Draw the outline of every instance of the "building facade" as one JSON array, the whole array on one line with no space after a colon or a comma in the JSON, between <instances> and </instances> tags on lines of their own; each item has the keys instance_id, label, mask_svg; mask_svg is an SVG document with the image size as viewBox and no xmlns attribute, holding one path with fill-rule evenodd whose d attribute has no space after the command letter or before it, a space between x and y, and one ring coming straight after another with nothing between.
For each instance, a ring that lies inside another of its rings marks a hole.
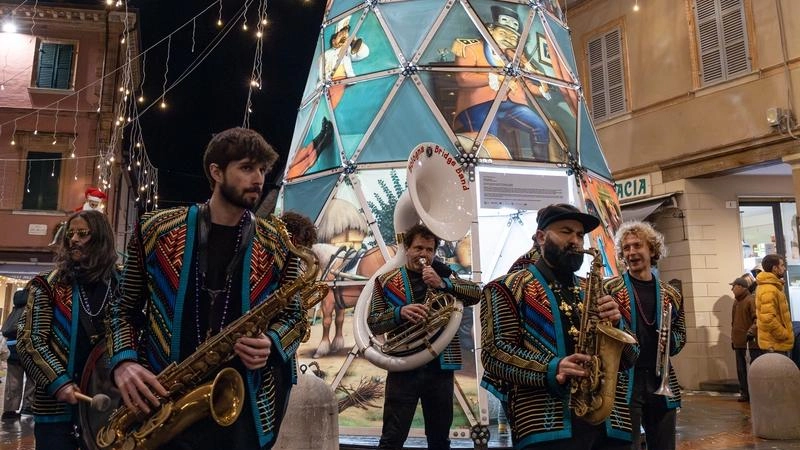
<instances>
[{"instance_id":1,"label":"building facade","mask_svg":"<svg viewBox=\"0 0 800 450\"><path fill-rule=\"evenodd\" d=\"M800 132L795 119L800 100L794 88L800 81L800 3L793 0L758 1L746 0L588 0L569 3L568 17L585 91L608 163L616 180L624 217L650 220L666 236L670 255L659 264L660 278L678 284L685 297L688 343L674 362L681 383L692 390L705 381L737 378L730 342L732 296L728 282L756 266L766 253L782 253L788 258L788 289L794 320L800 320L800 265L797 200L800 189Z\"/></svg>"},{"instance_id":2,"label":"building facade","mask_svg":"<svg viewBox=\"0 0 800 450\"><path fill-rule=\"evenodd\" d=\"M136 14L106 9L99 1L97 6L79 6L41 2L0 3L0 24L4 25L0 38L0 224L0 280L25 280L50 267L52 256L50 244L59 223L84 204L86 189L99 186L107 196L105 209L118 238L117 247L123 250L127 231L135 219L130 178L125 170L120 170L122 131L115 129L116 112L126 92L120 88L128 55L138 50L138 27ZM9 311L12 292L20 283L0 283L0 304L3 308L3 318Z\"/></svg>"}]
</instances>

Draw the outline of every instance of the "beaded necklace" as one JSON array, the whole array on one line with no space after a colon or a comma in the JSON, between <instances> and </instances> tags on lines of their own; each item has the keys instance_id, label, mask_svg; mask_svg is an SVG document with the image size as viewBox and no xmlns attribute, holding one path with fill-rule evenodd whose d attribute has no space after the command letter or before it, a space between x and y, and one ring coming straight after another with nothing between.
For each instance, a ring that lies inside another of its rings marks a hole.
<instances>
[{"instance_id":1,"label":"beaded necklace","mask_svg":"<svg viewBox=\"0 0 800 450\"><path fill-rule=\"evenodd\" d=\"M111 282L109 281L107 288L99 308L96 312L92 312L90 302L88 296L85 291L83 285L79 285L79 295L80 301L82 308L86 313L89 317L93 318L99 315L103 310L110 293L111 286Z\"/></svg>"},{"instance_id":2,"label":"beaded necklace","mask_svg":"<svg viewBox=\"0 0 800 450\"><path fill-rule=\"evenodd\" d=\"M632 286L633 294L638 310L644 322L648 326L653 326L655 323L657 313L654 308L654 314L652 320L648 320L638 294L636 285L634 283ZM658 301L658 299L655 300Z\"/></svg>"},{"instance_id":3,"label":"beaded necklace","mask_svg":"<svg viewBox=\"0 0 800 450\"><path fill-rule=\"evenodd\" d=\"M557 280L548 285L551 290L559 299L559 308L571 323L568 333L573 339L577 343L580 333L580 318L583 311L583 304L580 300L580 287L574 285L567 288L561 285Z\"/></svg>"},{"instance_id":4,"label":"beaded necklace","mask_svg":"<svg viewBox=\"0 0 800 450\"><path fill-rule=\"evenodd\" d=\"M195 297L196 301L195 308L195 313L196 335L198 345L211 337L212 327L211 318L217 298L221 293L225 292L225 301L223 307L223 312L220 320L218 334L224 327L229 307L233 276L233 271L226 271L225 285L224 289L210 289L206 287L206 273L201 273L199 269L200 264L195 262L195 288L196 292ZM201 339L200 313L201 286L208 294L210 300L208 316L209 316L205 339ZM245 211L239 222L235 246L234 259L240 255L238 251L242 238L244 225L250 217L249 211Z\"/></svg>"}]
</instances>

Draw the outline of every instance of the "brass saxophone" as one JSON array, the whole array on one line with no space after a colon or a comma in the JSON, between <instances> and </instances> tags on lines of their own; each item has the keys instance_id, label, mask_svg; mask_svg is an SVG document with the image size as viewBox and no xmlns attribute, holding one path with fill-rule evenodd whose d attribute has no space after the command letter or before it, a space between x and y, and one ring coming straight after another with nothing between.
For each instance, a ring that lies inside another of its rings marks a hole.
<instances>
[{"instance_id":1,"label":"brass saxophone","mask_svg":"<svg viewBox=\"0 0 800 450\"><path fill-rule=\"evenodd\" d=\"M283 237L291 254L299 257L305 267L293 281L274 292L267 299L227 326L219 333L201 344L194 353L179 363L172 363L157 375L158 380L168 392L167 398L162 398L160 406L148 415L130 410L124 405L112 413L107 424L98 431L96 442L101 449L126 450L156 450L197 421L209 415L220 425L227 426L235 422L242 410L244 399L244 383L239 373L234 368L219 368L235 355L233 348L236 341L241 337L255 337L265 330L271 320L286 307L291 297L297 294L301 296L304 310L313 306L327 294L327 284L315 282L318 272L318 260L308 248L294 246L283 223L276 219L273 223ZM214 381L203 383L214 374ZM289 264L301 264L298 260Z\"/></svg>"},{"instance_id":2,"label":"brass saxophone","mask_svg":"<svg viewBox=\"0 0 800 450\"><path fill-rule=\"evenodd\" d=\"M581 323L578 342L574 352L588 355L592 358L583 366L588 372L588 376L571 378L571 407L574 413L585 421L594 425L601 423L610 415L614 404L617 376L622 350L625 344L636 344L636 339L628 333L614 327L608 319L600 319L596 303L603 294L602 277L603 266L602 255L596 248L577 250L593 256L591 268L586 281L586 288L583 302L580 307L581 311Z\"/></svg>"}]
</instances>

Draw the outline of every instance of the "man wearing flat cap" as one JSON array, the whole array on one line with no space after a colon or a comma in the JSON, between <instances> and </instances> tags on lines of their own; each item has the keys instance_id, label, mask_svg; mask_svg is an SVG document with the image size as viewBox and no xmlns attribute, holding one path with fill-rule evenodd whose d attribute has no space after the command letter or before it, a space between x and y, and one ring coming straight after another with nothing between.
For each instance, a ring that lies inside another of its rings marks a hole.
<instances>
[{"instance_id":1,"label":"man wearing flat cap","mask_svg":"<svg viewBox=\"0 0 800 450\"><path fill-rule=\"evenodd\" d=\"M731 344L735 354L738 380L740 387L740 397L737 401L744 402L749 401L746 353L749 345L758 349L758 344L754 341L757 334L755 300L750 290L751 282L742 276L730 283L732 292L734 296L734 302L732 306L732 319ZM751 351L751 360L753 355Z\"/></svg>"},{"instance_id":2,"label":"man wearing flat cap","mask_svg":"<svg viewBox=\"0 0 800 450\"><path fill-rule=\"evenodd\" d=\"M508 274L488 283L484 289L481 305L482 347L481 359L485 370L482 385L500 399L511 426L514 449L557 449L578 450L601 449L631 449L631 432L627 405L627 377L618 376L616 400L609 420L593 425L574 414L570 407L570 379L589 375L583 366L591 357L575 351L581 320L581 304L584 293L583 280L575 276L583 261L584 235L599 226L600 220L568 204L553 204L538 211L534 248L519 260ZM612 297L605 295L597 299L597 309L601 318L608 319L615 325L626 329L629 319ZM632 367L638 355L638 344L624 344L620 372Z\"/></svg>"}]
</instances>

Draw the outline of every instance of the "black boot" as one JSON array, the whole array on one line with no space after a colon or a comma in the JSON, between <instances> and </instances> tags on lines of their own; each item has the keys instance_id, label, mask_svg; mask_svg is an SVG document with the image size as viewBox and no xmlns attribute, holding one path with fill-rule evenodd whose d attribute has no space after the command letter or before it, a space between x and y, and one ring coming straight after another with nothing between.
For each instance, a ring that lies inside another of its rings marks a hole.
<instances>
[{"instance_id":1,"label":"black boot","mask_svg":"<svg viewBox=\"0 0 800 450\"><path fill-rule=\"evenodd\" d=\"M327 118L323 117L320 131L314 138L312 142L312 147L316 150L318 154L326 147L332 142L333 133L333 129L332 124Z\"/></svg>"}]
</instances>

